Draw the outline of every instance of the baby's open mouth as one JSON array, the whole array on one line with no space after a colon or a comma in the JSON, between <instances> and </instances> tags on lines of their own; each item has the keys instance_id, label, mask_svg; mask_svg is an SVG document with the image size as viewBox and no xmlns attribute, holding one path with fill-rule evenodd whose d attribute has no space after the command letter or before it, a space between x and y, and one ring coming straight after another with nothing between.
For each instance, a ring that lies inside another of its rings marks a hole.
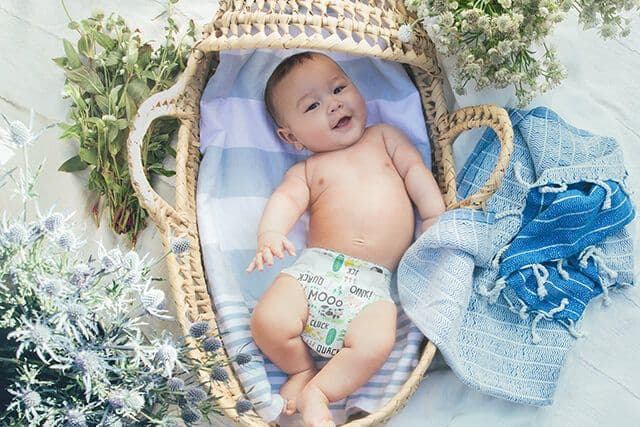
<instances>
[{"instance_id":1,"label":"baby's open mouth","mask_svg":"<svg viewBox=\"0 0 640 427\"><path fill-rule=\"evenodd\" d=\"M346 126L350 123L351 117L352 116L347 116L340 118L340 119L333 127L333 129L338 129Z\"/></svg>"}]
</instances>

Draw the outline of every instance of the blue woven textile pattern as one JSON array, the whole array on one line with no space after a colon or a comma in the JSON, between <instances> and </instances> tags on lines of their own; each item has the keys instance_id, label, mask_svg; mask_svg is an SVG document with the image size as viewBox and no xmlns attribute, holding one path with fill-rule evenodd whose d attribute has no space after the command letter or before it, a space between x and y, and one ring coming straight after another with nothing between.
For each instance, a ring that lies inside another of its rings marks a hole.
<instances>
[{"instance_id":1,"label":"blue woven textile pattern","mask_svg":"<svg viewBox=\"0 0 640 427\"><path fill-rule=\"evenodd\" d=\"M617 274L603 263L601 253L593 245L618 232L634 218L634 211L631 201L617 183L610 181L580 182L569 185L536 187L530 190L522 215L522 227L501 257L499 271L505 286L511 287L518 297L518 302L524 310L561 321L571 328L580 318L590 299L604 292L606 298L608 287L616 284Z\"/></svg>"},{"instance_id":2,"label":"blue woven textile pattern","mask_svg":"<svg viewBox=\"0 0 640 427\"><path fill-rule=\"evenodd\" d=\"M509 112L514 131L514 150L500 187L483 210L456 209L448 211L409 248L398 266L398 290L404 310L423 333L435 343L454 372L465 384L486 393L516 402L537 405L551 405L565 357L576 339L570 334L589 300L613 286L633 283L633 244L626 224L634 214L623 184L627 176L621 151L615 140L572 127L546 107L528 111L513 110ZM464 198L480 189L494 169L500 148L495 132L487 129L458 176L458 198ZM616 320L616 311L611 307L611 322ZM570 213L577 213L573 222Z\"/></svg>"}]
</instances>

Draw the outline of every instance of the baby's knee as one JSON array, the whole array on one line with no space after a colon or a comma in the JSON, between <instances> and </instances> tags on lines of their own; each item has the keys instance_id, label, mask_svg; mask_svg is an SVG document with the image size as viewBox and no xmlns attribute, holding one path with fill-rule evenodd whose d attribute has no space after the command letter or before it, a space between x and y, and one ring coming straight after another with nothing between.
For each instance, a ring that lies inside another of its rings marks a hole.
<instances>
[{"instance_id":1,"label":"baby's knee","mask_svg":"<svg viewBox=\"0 0 640 427\"><path fill-rule=\"evenodd\" d=\"M259 341L285 341L300 335L303 327L303 322L300 318L268 306L258 304L252 314L250 327L252 335L259 345Z\"/></svg>"},{"instance_id":2,"label":"baby's knee","mask_svg":"<svg viewBox=\"0 0 640 427\"><path fill-rule=\"evenodd\" d=\"M266 336L271 335L272 332L276 332L279 329L277 324L278 320L273 314L273 310L269 310L269 307L259 304L258 304L252 313L250 325L252 334L256 340Z\"/></svg>"}]
</instances>

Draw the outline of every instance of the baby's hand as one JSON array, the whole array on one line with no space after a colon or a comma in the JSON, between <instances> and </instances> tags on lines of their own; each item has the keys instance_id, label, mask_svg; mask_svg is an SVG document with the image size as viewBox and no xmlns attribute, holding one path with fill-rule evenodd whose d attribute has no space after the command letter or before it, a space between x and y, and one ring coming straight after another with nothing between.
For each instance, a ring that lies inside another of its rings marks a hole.
<instances>
[{"instance_id":1,"label":"baby's hand","mask_svg":"<svg viewBox=\"0 0 640 427\"><path fill-rule=\"evenodd\" d=\"M274 262L274 255L281 259L284 259L284 250L291 256L296 256L294 245L286 238L286 236L278 232L268 231L263 233L259 237L256 255L246 269L247 272L252 272L256 267L259 271L263 271L265 262L268 266L272 266Z\"/></svg>"}]
</instances>

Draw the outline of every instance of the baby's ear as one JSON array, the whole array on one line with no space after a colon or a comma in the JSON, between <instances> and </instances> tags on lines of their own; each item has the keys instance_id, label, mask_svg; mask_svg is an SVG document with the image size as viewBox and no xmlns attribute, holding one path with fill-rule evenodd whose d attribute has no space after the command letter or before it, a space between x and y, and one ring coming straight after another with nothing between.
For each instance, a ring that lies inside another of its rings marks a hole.
<instances>
[{"instance_id":1,"label":"baby's ear","mask_svg":"<svg viewBox=\"0 0 640 427\"><path fill-rule=\"evenodd\" d=\"M283 127L279 127L276 132L282 141L289 144L293 145L296 149L296 150L300 151L305 148L300 143L292 132L287 128Z\"/></svg>"}]
</instances>

